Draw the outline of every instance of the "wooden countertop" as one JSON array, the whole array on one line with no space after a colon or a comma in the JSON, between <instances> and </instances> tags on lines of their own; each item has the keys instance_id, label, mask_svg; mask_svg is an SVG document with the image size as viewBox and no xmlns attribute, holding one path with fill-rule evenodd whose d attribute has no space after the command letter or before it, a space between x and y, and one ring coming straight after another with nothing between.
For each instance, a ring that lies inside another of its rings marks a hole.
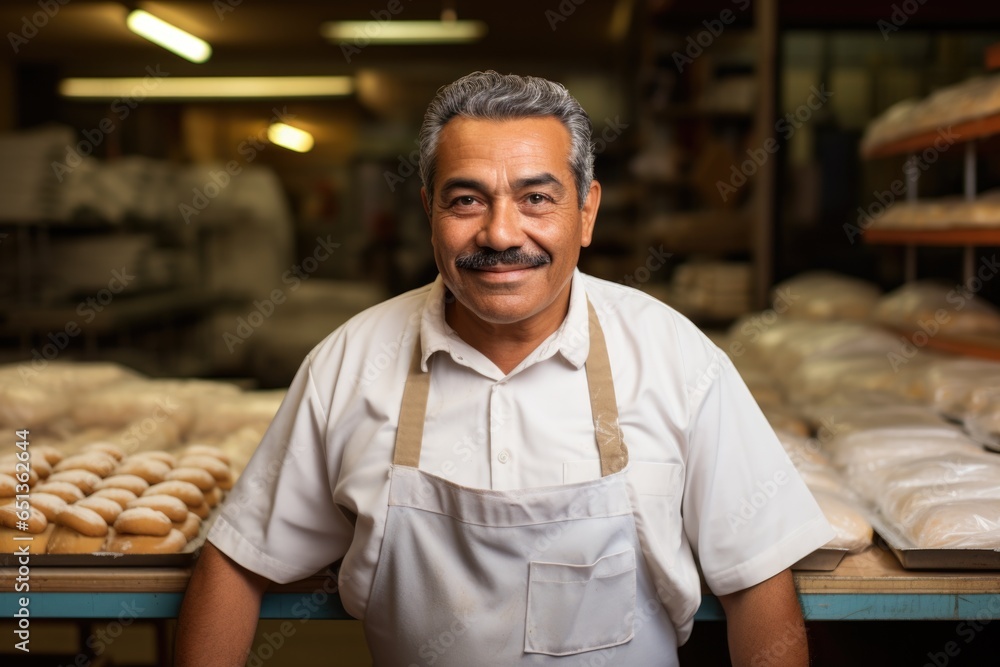
<instances>
[{"instance_id":1,"label":"wooden countertop","mask_svg":"<svg viewBox=\"0 0 1000 667\"><path fill-rule=\"evenodd\" d=\"M926 571L904 570L891 552L875 547L860 554L845 556L836 570L828 572L816 571L796 571L794 575L800 594L951 594L1000 593L1000 571ZM31 593L62 592L114 593L121 592L179 593L185 590L191 572L190 568L119 567L55 567L33 566L30 571ZM311 592L324 588L327 575L319 574L290 584L272 586L268 592L279 593ZM13 591L17 573L14 568L0 568L0 590Z\"/></svg>"}]
</instances>

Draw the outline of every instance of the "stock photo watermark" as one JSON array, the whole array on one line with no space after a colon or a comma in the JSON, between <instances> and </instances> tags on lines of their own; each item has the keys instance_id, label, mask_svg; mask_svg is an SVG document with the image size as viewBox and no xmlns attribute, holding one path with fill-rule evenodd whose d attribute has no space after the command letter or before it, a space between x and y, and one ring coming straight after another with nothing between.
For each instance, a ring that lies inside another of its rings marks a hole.
<instances>
[{"instance_id":1,"label":"stock photo watermark","mask_svg":"<svg viewBox=\"0 0 1000 667\"><path fill-rule=\"evenodd\" d=\"M752 178L757 172L782 146L774 136L767 138L760 147L746 149L747 159L737 165L733 163L728 181L720 180L715 184L721 198L724 203ZM774 124L774 130L787 141L806 123L811 120L815 112L822 108L834 93L825 89L825 84L821 83L818 89L814 86L810 86L810 94L805 102L792 112L786 114Z\"/></svg>"},{"instance_id":2,"label":"stock photo watermark","mask_svg":"<svg viewBox=\"0 0 1000 667\"><path fill-rule=\"evenodd\" d=\"M223 333L222 338L229 352L233 353L236 347L245 343L287 300L288 296L283 288L274 288L267 297L253 300L253 309L245 317L237 317L234 332L227 331ZM334 251L340 247L339 243L332 242L328 234L326 238L318 237L312 253L283 273L281 279L283 284L288 286L288 292L294 292L319 269L322 263L330 259Z\"/></svg>"},{"instance_id":3,"label":"stock photo watermark","mask_svg":"<svg viewBox=\"0 0 1000 667\"><path fill-rule=\"evenodd\" d=\"M684 67L690 65L715 43L716 39L720 37L727 27L736 20L737 15L731 8L724 8L716 19L705 19L701 24L706 28L695 35L687 35L686 46L683 51L676 51L671 55L679 73L683 73ZM751 0L731 0L740 12L746 11L751 5Z\"/></svg>"},{"instance_id":4,"label":"stock photo watermark","mask_svg":"<svg viewBox=\"0 0 1000 667\"><path fill-rule=\"evenodd\" d=\"M873 225L878 217L882 215L895 203L897 198L905 195L907 188L907 180L914 179L937 161L939 157L958 141L962 137L949 128L938 128L936 137L932 146L927 147L923 152L908 159L903 166L904 178L895 179L886 190L874 190L872 194L875 199L866 209L859 206L857 210L858 216L856 223L844 223L842 227L850 243L854 244L857 238Z\"/></svg>"},{"instance_id":5,"label":"stock photo watermark","mask_svg":"<svg viewBox=\"0 0 1000 667\"><path fill-rule=\"evenodd\" d=\"M22 381L26 382L42 371L66 349L72 340L83 332L83 327L76 319L68 321L61 330L50 332L47 336L47 342L39 348L31 348L32 361L19 364L18 370ZM107 282L107 287L100 290L93 296L89 296L78 304L75 312L82 318L84 325L91 324L137 277L128 273L127 267L111 270L111 279Z\"/></svg>"},{"instance_id":6,"label":"stock photo watermark","mask_svg":"<svg viewBox=\"0 0 1000 667\"><path fill-rule=\"evenodd\" d=\"M72 172L103 143L106 137L114 132L119 127L112 118L106 116L99 121L97 127L81 131L83 138L73 146L67 146L66 156L62 162L54 161L50 164L57 179L61 183L66 175ZM147 73L142 82L131 90L129 95L115 99L110 106L110 110L118 122L124 122L146 97L159 86L162 79L170 76L169 72L161 71L159 63L155 66L148 66L144 69Z\"/></svg>"},{"instance_id":7,"label":"stock photo watermark","mask_svg":"<svg viewBox=\"0 0 1000 667\"><path fill-rule=\"evenodd\" d=\"M38 35L40 30L47 26L52 19L58 14L62 7L68 4L71 0L38 0L37 5L39 11L23 16L20 30L16 32L8 32L7 37L14 54L18 54L22 46L28 44L31 39Z\"/></svg>"},{"instance_id":8,"label":"stock photo watermark","mask_svg":"<svg viewBox=\"0 0 1000 667\"><path fill-rule=\"evenodd\" d=\"M889 20L881 19L876 22L876 26L880 31L883 37L884 41L888 41L891 33L899 31L920 8L927 0L904 0L904 2L890 6L892 10Z\"/></svg>"},{"instance_id":9,"label":"stock photo watermark","mask_svg":"<svg viewBox=\"0 0 1000 667\"><path fill-rule=\"evenodd\" d=\"M949 307L938 308L926 317L917 319L914 331L907 337L900 337L900 349L886 353L886 357L893 370L898 371L917 355L918 351L928 345L932 339L948 327L957 313L961 312L976 296L1000 271L1000 264L995 253L991 256L982 258L979 267L974 274L948 291L944 298Z\"/></svg>"},{"instance_id":10,"label":"stock photo watermark","mask_svg":"<svg viewBox=\"0 0 1000 667\"><path fill-rule=\"evenodd\" d=\"M266 130L262 130L260 134L249 136L238 144L237 153L241 156L241 160L234 159L227 162L222 169L210 171L208 181L201 186L192 188L192 196L188 203L181 202L178 207L179 212L185 223L190 224L191 220L206 210L217 197L242 173L244 168L256 160L261 151L265 150L269 144L266 140ZM268 124L279 122L285 123L293 119L297 116L289 113L286 106L279 110L275 106Z\"/></svg>"}]
</instances>

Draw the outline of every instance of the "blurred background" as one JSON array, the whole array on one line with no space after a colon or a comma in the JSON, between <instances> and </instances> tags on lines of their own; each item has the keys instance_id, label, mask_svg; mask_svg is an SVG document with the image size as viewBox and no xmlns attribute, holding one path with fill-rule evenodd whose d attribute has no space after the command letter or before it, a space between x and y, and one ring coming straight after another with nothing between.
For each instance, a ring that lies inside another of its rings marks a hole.
<instances>
[{"instance_id":1,"label":"blurred background","mask_svg":"<svg viewBox=\"0 0 1000 667\"><path fill-rule=\"evenodd\" d=\"M727 352L761 335L789 305L774 288L802 273L823 270L862 280L867 302L920 278L970 286L977 299L1000 306L996 272L998 199L983 196L985 223L972 241L872 243L863 233L880 214L906 198L906 183L918 168L920 198L975 198L1000 186L994 137L1000 130L1000 84L974 91L971 107L990 109L978 141L953 141L944 122L940 141L872 153L878 119L891 130L908 103L984 77L996 85L1000 60L1000 4L963 0L796 2L789 0L506 0L183 1L4 0L0 10L0 297L1 414L19 395L38 419L29 424L42 438L72 402L79 422L104 417L77 400L91 392L68 382L57 391L34 376L54 362L109 360L149 378L196 378L273 391L248 412L253 427L225 446L248 459L303 357L327 334L360 310L435 278L428 225L420 204L416 138L424 110L439 87L477 69L537 75L563 82L591 114L603 199L594 243L581 257L583 271L645 290L675 307L708 332L738 331ZM956 636L955 622L810 623L817 664L921 665ZM310 623L282 653L281 664L367 664L358 622ZM166 664L162 631L137 623L102 664ZM721 622L701 622L684 656L692 664L726 664L724 627ZM70 651L88 632L82 624L37 624L37 645ZM740 367L759 400L794 374L765 359L754 380L748 353ZM993 625L952 664L993 664L998 628ZM850 286L826 277L814 319L866 319L849 308L818 312ZM865 402L864 375L835 368L845 394ZM999 360L998 312L975 350ZM805 362L818 356L810 346L789 347L780 339L771 355ZM880 380L896 372L880 347L870 360ZM964 114L965 98L946 97L937 119ZM214 418L225 405L188 396L191 408ZM914 313L909 329L934 314L936 305ZM119 408L133 384L109 398ZM263 621L260 633L275 632L279 621ZM791 402L809 392L794 388L784 392ZM974 285L973 270L992 266ZM802 340L823 340L809 328ZM215 435L232 437L228 423ZM858 339L878 338L861 328Z\"/></svg>"},{"instance_id":2,"label":"blurred background","mask_svg":"<svg viewBox=\"0 0 1000 667\"><path fill-rule=\"evenodd\" d=\"M901 249L867 246L845 230L902 171L903 160L861 160L857 147L867 123L895 103L986 72L986 49L1000 39L1000 8L980 3L793 2L624 0L483 3L409 0L322 2L128 2L4 2L0 22L7 44L0 61L0 361L94 359L121 361L147 374L243 378L259 387L283 387L307 350L355 311L434 279L427 224L420 206L415 140L423 112L438 87L472 70L486 69L544 76L563 82L591 114L604 197L595 242L580 263L586 272L641 287L671 303L704 327L722 326L763 305L774 283L804 269L831 268L894 288L903 280ZM183 58L129 29L135 14L153 16L200 39L206 52ZM953 151L921 184L921 194L954 188L961 178L961 151ZM306 146L279 146L277 123L305 132ZM980 162L982 188L996 179L995 163ZM958 266L945 248L940 265L945 274ZM931 250L921 267L933 273L937 256Z\"/></svg>"}]
</instances>

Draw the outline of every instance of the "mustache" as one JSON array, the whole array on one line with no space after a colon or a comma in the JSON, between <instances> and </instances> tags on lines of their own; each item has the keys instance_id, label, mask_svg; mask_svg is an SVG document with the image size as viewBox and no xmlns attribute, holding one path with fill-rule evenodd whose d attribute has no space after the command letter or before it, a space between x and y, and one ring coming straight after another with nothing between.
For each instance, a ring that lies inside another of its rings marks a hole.
<instances>
[{"instance_id":1,"label":"mustache","mask_svg":"<svg viewBox=\"0 0 1000 667\"><path fill-rule=\"evenodd\" d=\"M460 269L472 269L472 270L501 265L510 265L535 267L551 263L551 256L544 252L527 252L519 248L510 248L503 251L498 251L490 249L482 249L470 254L459 256L455 261L455 266Z\"/></svg>"}]
</instances>

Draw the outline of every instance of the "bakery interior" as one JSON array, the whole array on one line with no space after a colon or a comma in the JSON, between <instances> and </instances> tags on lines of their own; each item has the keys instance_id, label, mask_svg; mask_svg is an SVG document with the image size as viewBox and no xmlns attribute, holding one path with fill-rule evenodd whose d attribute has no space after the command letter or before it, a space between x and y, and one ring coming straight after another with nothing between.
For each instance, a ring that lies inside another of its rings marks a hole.
<instances>
[{"instance_id":1,"label":"bakery interior","mask_svg":"<svg viewBox=\"0 0 1000 667\"><path fill-rule=\"evenodd\" d=\"M41 484L61 470L89 497L104 477L157 460L167 469L203 464L206 494L187 505L205 511L184 547L155 567L168 574L161 588L139 581L150 560L127 554L137 565L36 559L30 655L5 639L0 652L4 665L169 665L170 640L184 580L213 511L251 455L308 350L355 313L435 278L429 230L420 202L415 140L424 109L439 87L473 70L540 75L563 83L591 115L603 199L593 243L581 256L582 271L644 290L692 319L730 356L838 532L837 540L796 571L817 665L996 665L1000 620L1000 321L1000 5L970 1L582 0L488 3L453 0L344 0L340 2L16 0L0 7L0 240L0 416L4 473L15 474L18 434L26 430ZM250 664L369 665L359 622L336 616L334 597L315 583L283 594L323 602L305 621L286 611L261 621ZM681 648L682 664L728 664L724 624L708 599L689 644ZM129 29L137 13L167 22L209 44L210 54L182 57ZM3 637L16 637L16 563L0 562ZM113 469L80 472L63 462L98 451L97 442L111 443ZM445 28L428 38L396 33L411 20ZM123 616L129 602L153 603L163 610ZM779 640L759 664L781 664Z\"/></svg>"}]
</instances>

